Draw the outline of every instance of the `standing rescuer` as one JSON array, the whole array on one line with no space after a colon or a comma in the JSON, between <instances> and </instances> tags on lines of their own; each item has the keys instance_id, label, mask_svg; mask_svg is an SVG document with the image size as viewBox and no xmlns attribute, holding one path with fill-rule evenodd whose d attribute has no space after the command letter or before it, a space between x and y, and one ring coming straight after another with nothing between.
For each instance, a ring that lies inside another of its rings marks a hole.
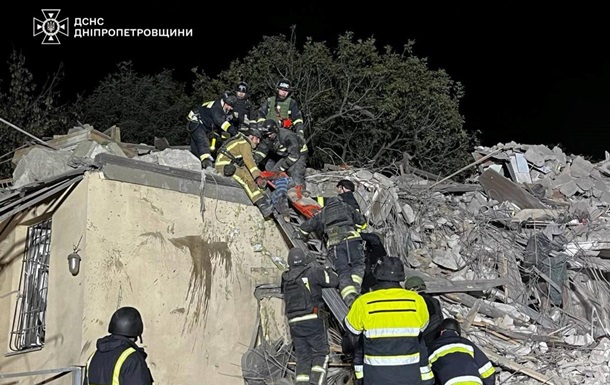
<instances>
[{"instance_id":1,"label":"standing rescuer","mask_svg":"<svg viewBox=\"0 0 610 385\"><path fill-rule=\"evenodd\" d=\"M386 256L375 266L374 272L377 282L370 292L365 293L358 297L352 305L345 319L346 328L352 335L351 339L355 341L360 334L364 334L363 343L363 362L354 362L357 378L362 379L365 385L377 384L392 385L417 385L433 381L433 376L428 363L426 347L419 335L426 329L429 318L425 302L421 296L415 292L403 289L400 284L405 278L403 263L399 258Z\"/></svg>"},{"instance_id":2,"label":"standing rescuer","mask_svg":"<svg viewBox=\"0 0 610 385\"><path fill-rule=\"evenodd\" d=\"M277 84L276 89L277 91L276 96L269 97L261 106L258 112L258 122L260 126L266 119L271 119L275 120L279 127L288 129L294 131L305 142L305 138L302 115L296 101L291 96L292 90L289 79L280 79Z\"/></svg>"},{"instance_id":3,"label":"standing rescuer","mask_svg":"<svg viewBox=\"0 0 610 385\"><path fill-rule=\"evenodd\" d=\"M301 249L295 247L289 251L288 258L289 269L282 274L282 282L281 286L285 304L285 312L288 319L291 336L296 356L296 384L326 384L326 374L330 350L327 333L324 306L322 298L322 288L338 287L338 276L330 269L310 264L306 255Z\"/></svg>"},{"instance_id":4,"label":"standing rescuer","mask_svg":"<svg viewBox=\"0 0 610 385\"><path fill-rule=\"evenodd\" d=\"M189 112L187 128L190 135L190 142L191 152L200 159L203 168L209 168L213 167L213 158L212 153L220 143L215 143L225 137L233 136L238 133L238 128L232 125L229 121L233 107L237 101L236 96L229 92L225 92L220 98L214 101L206 102ZM209 141L212 136L212 142Z\"/></svg>"},{"instance_id":5,"label":"standing rescuer","mask_svg":"<svg viewBox=\"0 0 610 385\"><path fill-rule=\"evenodd\" d=\"M339 276L339 283L340 295L348 308L360 293L365 267L364 255L361 238L355 226L366 223L365 217L342 200L340 196L328 198L325 206L311 218L303 222L300 226L300 230L304 237L308 237L311 232L324 233L329 255Z\"/></svg>"},{"instance_id":6,"label":"standing rescuer","mask_svg":"<svg viewBox=\"0 0 610 385\"><path fill-rule=\"evenodd\" d=\"M96 350L90 357L86 366L85 385L152 385L153 381L150 371L145 361L147 356L143 348L136 345L137 338L141 338L143 331L143 322L139 311L132 307L121 307L112 316L108 328L109 335L97 340Z\"/></svg>"}]
</instances>

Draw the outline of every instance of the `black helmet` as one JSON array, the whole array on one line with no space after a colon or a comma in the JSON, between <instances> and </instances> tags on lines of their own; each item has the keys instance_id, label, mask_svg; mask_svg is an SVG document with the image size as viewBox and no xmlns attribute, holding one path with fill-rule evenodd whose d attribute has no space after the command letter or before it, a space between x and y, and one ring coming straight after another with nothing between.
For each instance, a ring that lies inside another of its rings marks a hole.
<instances>
[{"instance_id":1,"label":"black helmet","mask_svg":"<svg viewBox=\"0 0 610 385\"><path fill-rule=\"evenodd\" d=\"M133 307L122 307L115 311L111 318L108 328L108 332L112 334L136 338L141 336L143 332L143 322L139 311Z\"/></svg>"},{"instance_id":2,"label":"black helmet","mask_svg":"<svg viewBox=\"0 0 610 385\"><path fill-rule=\"evenodd\" d=\"M224 103L232 107L234 107L237 101L237 100L236 96L229 91L227 91L223 93L222 100Z\"/></svg>"},{"instance_id":3,"label":"black helmet","mask_svg":"<svg viewBox=\"0 0 610 385\"><path fill-rule=\"evenodd\" d=\"M247 93L248 89L248 85L246 82L242 81L238 82L235 89L235 92L240 92Z\"/></svg>"},{"instance_id":4,"label":"black helmet","mask_svg":"<svg viewBox=\"0 0 610 385\"><path fill-rule=\"evenodd\" d=\"M304 266L306 263L306 256L304 252L304 251L297 247L294 247L289 251L288 256L288 264L290 268L295 267Z\"/></svg>"},{"instance_id":5,"label":"black helmet","mask_svg":"<svg viewBox=\"0 0 610 385\"><path fill-rule=\"evenodd\" d=\"M340 187L341 186L350 191L355 191L355 186L353 182L349 180L345 179L342 180L341 180L337 183L336 187Z\"/></svg>"},{"instance_id":6,"label":"black helmet","mask_svg":"<svg viewBox=\"0 0 610 385\"><path fill-rule=\"evenodd\" d=\"M286 91L291 91L290 82L289 80L285 79L280 79L277 84L277 88Z\"/></svg>"},{"instance_id":7,"label":"black helmet","mask_svg":"<svg viewBox=\"0 0 610 385\"><path fill-rule=\"evenodd\" d=\"M378 281L382 281L401 282L405 279L405 275L404 266L400 258L388 256L383 256L380 261L374 268L374 276Z\"/></svg>"},{"instance_id":8,"label":"black helmet","mask_svg":"<svg viewBox=\"0 0 610 385\"><path fill-rule=\"evenodd\" d=\"M262 138L262 134L261 131L256 128L253 128L251 127L245 131L246 135L251 135L256 137L260 139Z\"/></svg>"},{"instance_id":9,"label":"black helmet","mask_svg":"<svg viewBox=\"0 0 610 385\"><path fill-rule=\"evenodd\" d=\"M461 335L461 328L459 323L456 319L452 318L446 318L441 322L440 327L440 331L447 330L451 330L457 332L458 335Z\"/></svg>"},{"instance_id":10,"label":"black helmet","mask_svg":"<svg viewBox=\"0 0 610 385\"><path fill-rule=\"evenodd\" d=\"M265 136L265 137L278 132L278 126L276 121L272 119L266 119L260 128L262 135Z\"/></svg>"}]
</instances>

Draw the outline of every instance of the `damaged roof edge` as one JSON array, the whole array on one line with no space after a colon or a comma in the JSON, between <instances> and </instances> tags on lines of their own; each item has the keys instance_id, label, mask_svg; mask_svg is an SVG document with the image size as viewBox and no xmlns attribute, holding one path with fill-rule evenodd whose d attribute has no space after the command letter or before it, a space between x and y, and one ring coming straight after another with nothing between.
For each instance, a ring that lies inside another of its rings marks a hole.
<instances>
[{"instance_id":1,"label":"damaged roof edge","mask_svg":"<svg viewBox=\"0 0 610 385\"><path fill-rule=\"evenodd\" d=\"M232 179L209 173L205 173L205 183L202 184L202 173L160 165L104 153L96 155L94 165L81 167L62 173L50 178L25 185L19 188L5 190L6 196L0 196L0 221L3 221L13 215L23 211L57 193L68 188L83 179L85 172L90 171L101 171L106 179L177 191L200 196L203 188L205 197L242 204L252 204L242 188Z\"/></svg>"},{"instance_id":2,"label":"damaged roof edge","mask_svg":"<svg viewBox=\"0 0 610 385\"><path fill-rule=\"evenodd\" d=\"M204 197L242 204L251 204L250 200L241 186L232 179L212 173L205 173L204 187L202 184L202 173L189 170L176 168L118 156L105 153L101 153L95 156L95 164L100 168L107 179L178 191L189 194L200 195L203 186Z\"/></svg>"}]
</instances>

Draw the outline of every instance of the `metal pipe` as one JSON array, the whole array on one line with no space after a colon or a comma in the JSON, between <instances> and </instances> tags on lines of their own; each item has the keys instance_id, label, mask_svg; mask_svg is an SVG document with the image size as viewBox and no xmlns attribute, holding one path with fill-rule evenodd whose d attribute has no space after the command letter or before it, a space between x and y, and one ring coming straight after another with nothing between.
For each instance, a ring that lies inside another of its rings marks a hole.
<instances>
[{"instance_id":1,"label":"metal pipe","mask_svg":"<svg viewBox=\"0 0 610 385\"><path fill-rule=\"evenodd\" d=\"M24 130L9 122L1 118L0 117L0 122L1 122L22 133L39 142L45 146L55 150L57 150L56 148L50 145L46 142L40 139Z\"/></svg>"}]
</instances>

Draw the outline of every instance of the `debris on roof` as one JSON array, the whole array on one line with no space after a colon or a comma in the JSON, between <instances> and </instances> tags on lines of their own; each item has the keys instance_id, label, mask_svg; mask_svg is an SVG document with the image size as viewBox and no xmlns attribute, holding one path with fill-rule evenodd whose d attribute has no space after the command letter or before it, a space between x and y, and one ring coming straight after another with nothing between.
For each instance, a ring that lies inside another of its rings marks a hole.
<instances>
[{"instance_id":1,"label":"debris on roof","mask_svg":"<svg viewBox=\"0 0 610 385\"><path fill-rule=\"evenodd\" d=\"M467 335L482 348L501 370L498 382L508 384L597 384L610 382L610 286L608 282L610 267L610 154L603 162L594 163L582 157L566 154L558 147L510 143L489 147L476 147L473 153L477 174L463 184L412 167L407 163L399 165L398 176L365 169L346 169L330 166L334 171L308 170L308 188L312 196L333 196L338 180L348 178L356 184L355 195L369 221L371 230L380 234L390 254L402 257L410 274L420 275L427 282L428 292L439 296L445 313L460 320ZM12 182L3 181L0 198L3 208L0 214L5 218L26 205L35 204L38 195L45 196L77 180L75 176L111 159L133 159L159 166L167 174L181 169L179 189L185 189L184 180L201 178L200 161L184 147L172 147L161 138L154 145L121 143L118 126L101 132L85 124L48 141L49 147L37 145L17 150L13 158L15 169ZM263 347L283 358L276 371L292 358L282 344Z\"/></svg>"}]
</instances>

